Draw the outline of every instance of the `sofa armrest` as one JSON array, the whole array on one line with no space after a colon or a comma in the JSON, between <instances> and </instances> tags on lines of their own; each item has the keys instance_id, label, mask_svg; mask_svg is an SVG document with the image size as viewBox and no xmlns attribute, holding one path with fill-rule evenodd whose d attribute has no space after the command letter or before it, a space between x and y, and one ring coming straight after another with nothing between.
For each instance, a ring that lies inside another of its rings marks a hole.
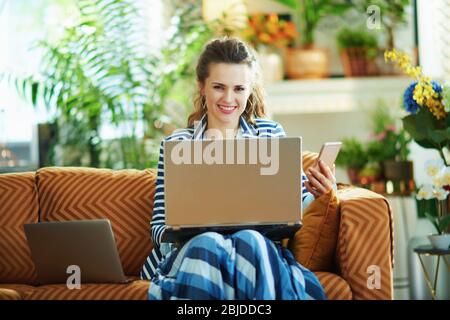
<instances>
[{"instance_id":1,"label":"sofa armrest","mask_svg":"<svg viewBox=\"0 0 450 320\"><path fill-rule=\"evenodd\" d=\"M365 189L339 186L337 194L340 202L340 222L336 258L340 274L348 283L352 291L354 299L393 299L393 222L391 210L388 202L383 196Z\"/></svg>"}]
</instances>

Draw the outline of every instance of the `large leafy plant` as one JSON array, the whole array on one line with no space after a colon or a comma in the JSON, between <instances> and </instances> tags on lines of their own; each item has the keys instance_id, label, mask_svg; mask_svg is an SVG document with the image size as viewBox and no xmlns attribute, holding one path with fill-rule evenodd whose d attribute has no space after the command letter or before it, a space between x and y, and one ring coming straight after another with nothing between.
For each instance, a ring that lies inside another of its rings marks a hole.
<instances>
[{"instance_id":1,"label":"large leafy plant","mask_svg":"<svg viewBox=\"0 0 450 320\"><path fill-rule=\"evenodd\" d=\"M127 167L142 168L154 166L156 162L158 142L167 126L176 122L165 106L172 99L178 107L173 109L184 111L189 102L186 96L177 95L173 90L187 85L188 80L193 84L193 61L210 35L209 28L203 23L197 4L185 3L175 9L168 34L159 50L151 52L151 44L142 31L145 27L145 22L134 2L130 0L82 0L77 2L80 19L76 24L65 29L62 37L53 42L45 40L39 42L39 48L44 51L40 74L15 80L18 91L36 105L41 101L51 110L56 110L53 116L59 127L58 141L60 160L57 164L68 165L87 165L95 167L103 166L121 168ZM103 124L112 124L120 132L115 139L103 141L100 133Z\"/></svg>"},{"instance_id":2,"label":"large leafy plant","mask_svg":"<svg viewBox=\"0 0 450 320\"><path fill-rule=\"evenodd\" d=\"M300 45L305 46L312 46L314 43L314 33L320 21L327 16L336 15L341 15L351 7L351 1L347 0L275 0L278 2L292 9L295 15L295 19L298 24L298 31L300 39Z\"/></svg>"},{"instance_id":3,"label":"large leafy plant","mask_svg":"<svg viewBox=\"0 0 450 320\"><path fill-rule=\"evenodd\" d=\"M379 12L379 16L373 16L373 19L379 19L382 26L387 33L387 49L394 49L394 32L396 27L403 24L406 24L407 20L407 8L410 4L411 0L352 0L354 6L361 12L367 13L368 8L378 8Z\"/></svg>"}]
</instances>

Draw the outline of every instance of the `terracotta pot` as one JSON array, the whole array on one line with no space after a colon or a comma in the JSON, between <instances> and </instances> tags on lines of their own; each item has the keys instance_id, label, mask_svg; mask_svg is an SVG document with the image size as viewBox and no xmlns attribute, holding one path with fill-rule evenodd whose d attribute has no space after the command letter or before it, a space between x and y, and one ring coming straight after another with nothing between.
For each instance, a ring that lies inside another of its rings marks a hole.
<instances>
[{"instance_id":1,"label":"terracotta pot","mask_svg":"<svg viewBox=\"0 0 450 320\"><path fill-rule=\"evenodd\" d=\"M313 78L323 78L329 76L329 67L330 61L328 49L311 47L313 48L288 48L285 53L286 74L290 79Z\"/></svg>"},{"instance_id":2,"label":"terracotta pot","mask_svg":"<svg viewBox=\"0 0 450 320\"><path fill-rule=\"evenodd\" d=\"M359 174L359 170L355 168L349 168L351 167L347 168L347 173L349 180L352 185L358 185L360 182Z\"/></svg>"},{"instance_id":3,"label":"terracotta pot","mask_svg":"<svg viewBox=\"0 0 450 320\"><path fill-rule=\"evenodd\" d=\"M367 58L367 48L361 47L355 47L353 48L348 48L341 50L340 55L344 70L344 74L346 77L350 77L369 76L378 74L377 65L376 67L375 58Z\"/></svg>"}]
</instances>

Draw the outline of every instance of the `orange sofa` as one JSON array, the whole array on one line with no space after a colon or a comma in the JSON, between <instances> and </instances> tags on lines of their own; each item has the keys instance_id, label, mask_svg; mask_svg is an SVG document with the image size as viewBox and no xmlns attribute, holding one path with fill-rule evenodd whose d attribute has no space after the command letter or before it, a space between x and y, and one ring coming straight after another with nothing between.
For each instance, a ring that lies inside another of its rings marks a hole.
<instances>
[{"instance_id":1,"label":"orange sofa","mask_svg":"<svg viewBox=\"0 0 450 320\"><path fill-rule=\"evenodd\" d=\"M152 169L144 170L115 170L104 169L48 167L35 172L4 174L0 174L0 299L32 300L49 299L147 299L149 281L139 280L138 275L144 261L152 246L149 223L151 219L155 186L156 171ZM393 299L393 281L392 277L393 257L392 219L388 202L381 196L367 190L340 185L337 194L339 201L339 231L333 270L315 272L324 287L329 299ZM41 221L60 221L100 218L110 219L125 274L137 279L129 284L82 284L80 289L68 289L65 284L49 285L36 285L36 274L22 224ZM375 288L368 285L372 265L379 267L380 273L380 286ZM317 154L307 153L303 159L303 166L306 170Z\"/></svg>"}]
</instances>

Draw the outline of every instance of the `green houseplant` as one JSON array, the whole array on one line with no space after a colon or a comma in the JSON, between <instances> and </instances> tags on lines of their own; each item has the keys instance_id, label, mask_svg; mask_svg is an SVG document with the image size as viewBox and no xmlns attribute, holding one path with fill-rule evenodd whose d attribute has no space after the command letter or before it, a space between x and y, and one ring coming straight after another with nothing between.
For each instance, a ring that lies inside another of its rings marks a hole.
<instances>
[{"instance_id":1,"label":"green houseplant","mask_svg":"<svg viewBox=\"0 0 450 320\"><path fill-rule=\"evenodd\" d=\"M360 12L365 15L369 14L370 21L377 29L381 29L386 35L384 43L379 46L384 49L379 50L376 61L379 73L383 75L396 75L400 74L400 70L396 66L386 63L383 59L383 53L386 49L391 50L395 48L395 32L397 27L404 26L407 22L407 10L411 3L411 0L353 0L355 8Z\"/></svg>"},{"instance_id":2,"label":"green houseplant","mask_svg":"<svg viewBox=\"0 0 450 320\"><path fill-rule=\"evenodd\" d=\"M372 162L378 163L382 173L383 178L390 186L388 191L391 193L410 195L414 190L414 183L413 162L407 159L410 152L409 145L412 139L400 123L398 117L393 113L393 108L381 102L378 105L374 110L370 112L370 116L372 124L372 133L371 140L367 145L367 152Z\"/></svg>"},{"instance_id":3,"label":"green houseplant","mask_svg":"<svg viewBox=\"0 0 450 320\"><path fill-rule=\"evenodd\" d=\"M295 48L291 48L286 51L286 62L287 66L286 71L289 78L317 78L329 76L329 55L328 50L316 47L314 35L316 29L320 21L324 18L331 15L341 15L351 7L350 1L341 0L275 0L278 2L290 8L294 13L294 20L297 24L299 37L297 40Z\"/></svg>"},{"instance_id":4,"label":"green houseplant","mask_svg":"<svg viewBox=\"0 0 450 320\"><path fill-rule=\"evenodd\" d=\"M367 165L369 160L368 155L362 143L358 139L354 138L346 138L342 140L342 146L340 151L336 160L336 166L342 167L346 168L349 179L352 184L360 184L359 174Z\"/></svg>"},{"instance_id":5,"label":"green houseplant","mask_svg":"<svg viewBox=\"0 0 450 320\"><path fill-rule=\"evenodd\" d=\"M64 29L63 35L55 41L42 40L38 46L44 52L40 74L14 80L18 91L35 105L41 102L51 110L56 110L52 116L58 125L57 154L61 155L57 165L86 165L94 167L141 168L156 166L160 138L168 125L179 125L165 107L170 99L176 102L177 110L185 110L178 105L189 103L189 99L177 92L181 86L186 90L186 82L193 82L193 62L210 35L209 29L203 22L198 5L187 3L175 8L171 29L172 33L168 35L159 51L151 51L141 29L146 25L134 3L128 0L86 0L77 2L80 19L75 25ZM102 139L100 132L104 124L113 125L119 132L118 136L107 141Z\"/></svg>"},{"instance_id":6,"label":"green houseplant","mask_svg":"<svg viewBox=\"0 0 450 320\"><path fill-rule=\"evenodd\" d=\"M373 75L377 73L375 61L378 46L377 39L373 34L360 28L356 29L342 28L337 35L337 41L341 59L344 69L344 73L346 77L359 76L364 76Z\"/></svg>"},{"instance_id":7,"label":"green houseplant","mask_svg":"<svg viewBox=\"0 0 450 320\"><path fill-rule=\"evenodd\" d=\"M405 24L407 20L406 11L407 8L410 4L411 0L354 0L353 3L360 11L366 13L368 9L373 8L377 8L379 11L379 16L374 16L373 19L380 19L379 21L382 27L386 30L387 34L387 49L392 50L395 45L395 39L394 32L396 27L402 24Z\"/></svg>"}]
</instances>

